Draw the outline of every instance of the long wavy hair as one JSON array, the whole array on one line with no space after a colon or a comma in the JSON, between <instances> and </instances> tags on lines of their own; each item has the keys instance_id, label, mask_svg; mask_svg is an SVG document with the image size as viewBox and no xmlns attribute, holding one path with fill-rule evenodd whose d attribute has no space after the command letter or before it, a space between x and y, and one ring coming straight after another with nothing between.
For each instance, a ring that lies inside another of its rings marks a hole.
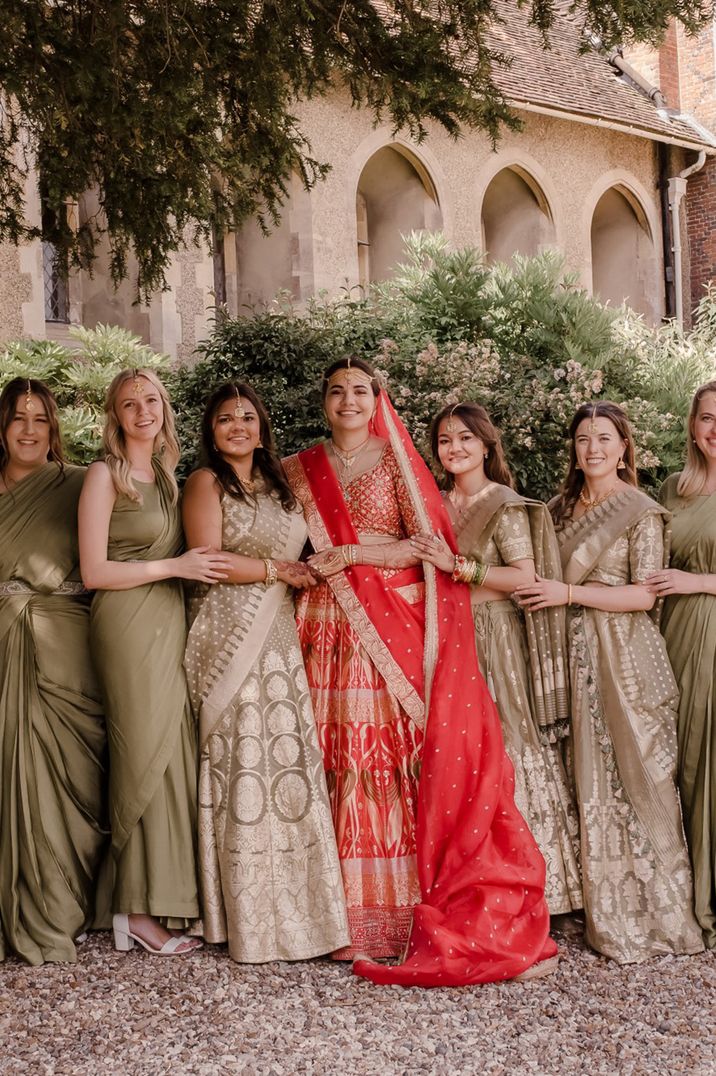
<instances>
[{"instance_id":1,"label":"long wavy hair","mask_svg":"<svg viewBox=\"0 0 716 1076\"><path fill-rule=\"evenodd\" d=\"M434 461L445 472L440 484L447 490L454 488L454 476L445 470L439 458L439 429L442 422L452 417L460 419L469 430L483 442L488 453L484 463L485 476L491 481L514 488L514 479L505 459L499 432L492 422L486 409L476 402L467 401L452 405L447 405L433 418L430 431L431 450Z\"/></svg>"},{"instance_id":2,"label":"long wavy hair","mask_svg":"<svg viewBox=\"0 0 716 1076\"><path fill-rule=\"evenodd\" d=\"M261 399L248 384L241 382L228 382L218 387L207 400L202 419L201 435L202 449L202 465L211 470L224 493L238 500L247 502L249 497L232 467L216 448L214 441L214 420L219 407L228 400L236 400L237 394L250 402L255 409L259 418L260 446L254 450L253 466L261 475L268 491L274 491L286 511L296 508L296 500L286 478L276 447L268 413Z\"/></svg>"},{"instance_id":3,"label":"long wavy hair","mask_svg":"<svg viewBox=\"0 0 716 1076\"><path fill-rule=\"evenodd\" d=\"M162 401L163 415L162 428L155 438L153 449L153 460L155 467L161 471L167 480L172 491L172 503L176 504L178 500L178 487L174 474L181 454L175 431L175 421L168 394L160 380L152 370L141 368L124 370L117 374L108 388L105 403L105 422L102 439L105 462L109 468L116 491L125 494L131 501L142 503L142 496L136 488L131 477L131 464L128 457L125 436L120 424L116 408L118 394L126 383L137 378L144 378L156 389Z\"/></svg>"},{"instance_id":4,"label":"long wavy hair","mask_svg":"<svg viewBox=\"0 0 716 1076\"><path fill-rule=\"evenodd\" d=\"M708 477L708 464L705 456L695 441L695 423L701 399L708 393L716 394L716 380L712 380L699 387L696 391L692 401L687 424L687 451L685 464L677 485L677 492L680 497L686 498L697 495L702 492Z\"/></svg>"},{"instance_id":5,"label":"long wavy hair","mask_svg":"<svg viewBox=\"0 0 716 1076\"><path fill-rule=\"evenodd\" d=\"M64 457L57 404L54 396L48 387L40 380L17 377L7 383L0 394L0 473L4 472L9 460L9 450L7 440L7 430L15 415L18 398L27 394L29 388L33 396L37 396L43 403L48 418L49 434L49 447L47 460L57 463L62 471L64 467Z\"/></svg>"},{"instance_id":6,"label":"long wavy hair","mask_svg":"<svg viewBox=\"0 0 716 1076\"><path fill-rule=\"evenodd\" d=\"M551 514L556 525L563 525L570 517L584 485L584 474L578 467L576 460L575 438L578 427L586 419L601 417L609 419L616 429L619 436L625 443L623 455L624 468L618 472L619 478L634 487L638 486L635 462L635 449L632 431L626 414L620 406L610 401L598 401L582 405L577 411L569 427L569 458L567 474L560 492L550 505Z\"/></svg>"},{"instance_id":7,"label":"long wavy hair","mask_svg":"<svg viewBox=\"0 0 716 1076\"><path fill-rule=\"evenodd\" d=\"M344 356L330 364L323 373L321 388L322 401L325 402L328 390L328 382L332 375L342 369L356 368L362 371L371 378L371 386L374 397L378 397L380 393L380 383L375 370L368 362L359 356L354 354Z\"/></svg>"}]
</instances>

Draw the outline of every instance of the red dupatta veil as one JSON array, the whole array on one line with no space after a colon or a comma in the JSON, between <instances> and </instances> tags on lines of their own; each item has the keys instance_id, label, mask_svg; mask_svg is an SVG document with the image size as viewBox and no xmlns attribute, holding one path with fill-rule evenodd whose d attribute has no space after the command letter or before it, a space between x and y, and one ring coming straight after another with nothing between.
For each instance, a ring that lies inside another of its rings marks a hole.
<instances>
[{"instance_id":1,"label":"red dupatta veil","mask_svg":"<svg viewBox=\"0 0 716 1076\"><path fill-rule=\"evenodd\" d=\"M514 773L503 743L499 717L478 667L468 589L425 563L425 617L403 615L398 629L399 598L375 569L360 565L340 573L339 601L353 603L366 627L367 650L385 653L389 641L391 669L379 668L408 711L418 702L426 717L417 817L417 863L422 899L415 909L404 962L394 967L356 960L354 972L377 983L428 986L454 986L508 979L558 952L549 935L549 914L544 898L545 862L514 802ZM381 391L371 429L391 443L420 524L428 532L442 531L453 549L457 549L450 521L433 478L393 408L385 391ZM330 543L337 546L357 539L324 450L320 446L300 454L299 459Z\"/></svg>"}]
</instances>

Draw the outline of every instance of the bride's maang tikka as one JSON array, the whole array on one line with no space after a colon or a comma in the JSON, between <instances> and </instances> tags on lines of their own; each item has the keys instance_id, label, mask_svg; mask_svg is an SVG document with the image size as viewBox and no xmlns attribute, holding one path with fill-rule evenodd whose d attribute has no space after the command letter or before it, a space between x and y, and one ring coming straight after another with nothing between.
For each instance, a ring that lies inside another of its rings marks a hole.
<instances>
[{"instance_id":1,"label":"bride's maang tikka","mask_svg":"<svg viewBox=\"0 0 716 1076\"><path fill-rule=\"evenodd\" d=\"M134 394L137 396L143 395L145 388L142 382L140 371L136 368L133 371L133 381L132 385Z\"/></svg>"},{"instance_id":2,"label":"bride's maang tikka","mask_svg":"<svg viewBox=\"0 0 716 1076\"><path fill-rule=\"evenodd\" d=\"M346 365L341 367L333 372L329 377L324 379L328 386L341 382L351 387L355 385L363 385L372 387L375 378L365 371L358 367L352 365L351 357L346 358Z\"/></svg>"},{"instance_id":3,"label":"bride's maang tikka","mask_svg":"<svg viewBox=\"0 0 716 1076\"><path fill-rule=\"evenodd\" d=\"M597 432L598 429L596 424L597 410L597 406L595 403L592 407L592 413L588 428L589 433L593 434Z\"/></svg>"},{"instance_id":4,"label":"bride's maang tikka","mask_svg":"<svg viewBox=\"0 0 716 1076\"><path fill-rule=\"evenodd\" d=\"M31 380L28 378L25 399L25 405L26 411L31 412L35 410L35 404L33 399L32 392Z\"/></svg>"},{"instance_id":5,"label":"bride's maang tikka","mask_svg":"<svg viewBox=\"0 0 716 1076\"><path fill-rule=\"evenodd\" d=\"M234 412L234 416L238 419L245 419L245 411L240 395L238 387L234 386L236 394L236 404Z\"/></svg>"}]
</instances>

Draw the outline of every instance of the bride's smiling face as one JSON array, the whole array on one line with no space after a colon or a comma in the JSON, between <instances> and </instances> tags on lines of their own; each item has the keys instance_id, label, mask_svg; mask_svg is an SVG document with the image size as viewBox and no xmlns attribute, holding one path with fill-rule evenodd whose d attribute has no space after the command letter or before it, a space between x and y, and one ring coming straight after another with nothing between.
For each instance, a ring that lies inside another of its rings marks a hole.
<instances>
[{"instance_id":1,"label":"bride's smiling face","mask_svg":"<svg viewBox=\"0 0 716 1076\"><path fill-rule=\"evenodd\" d=\"M324 400L325 413L332 432L354 433L364 431L367 437L369 424L375 411L375 397L370 383L366 375L359 377L345 369L331 377Z\"/></svg>"}]
</instances>

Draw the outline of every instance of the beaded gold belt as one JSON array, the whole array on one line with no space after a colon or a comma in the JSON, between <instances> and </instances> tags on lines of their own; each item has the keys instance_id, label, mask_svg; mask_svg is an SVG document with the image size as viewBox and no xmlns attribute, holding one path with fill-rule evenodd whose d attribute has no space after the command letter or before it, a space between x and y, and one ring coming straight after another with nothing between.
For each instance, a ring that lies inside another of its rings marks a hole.
<instances>
[{"instance_id":1,"label":"beaded gold belt","mask_svg":"<svg viewBox=\"0 0 716 1076\"><path fill-rule=\"evenodd\" d=\"M0 581L0 596L29 593L42 593L25 583L19 580ZM48 593L54 595L64 595L75 596L87 594L87 590L81 582L65 581L58 588Z\"/></svg>"}]
</instances>

